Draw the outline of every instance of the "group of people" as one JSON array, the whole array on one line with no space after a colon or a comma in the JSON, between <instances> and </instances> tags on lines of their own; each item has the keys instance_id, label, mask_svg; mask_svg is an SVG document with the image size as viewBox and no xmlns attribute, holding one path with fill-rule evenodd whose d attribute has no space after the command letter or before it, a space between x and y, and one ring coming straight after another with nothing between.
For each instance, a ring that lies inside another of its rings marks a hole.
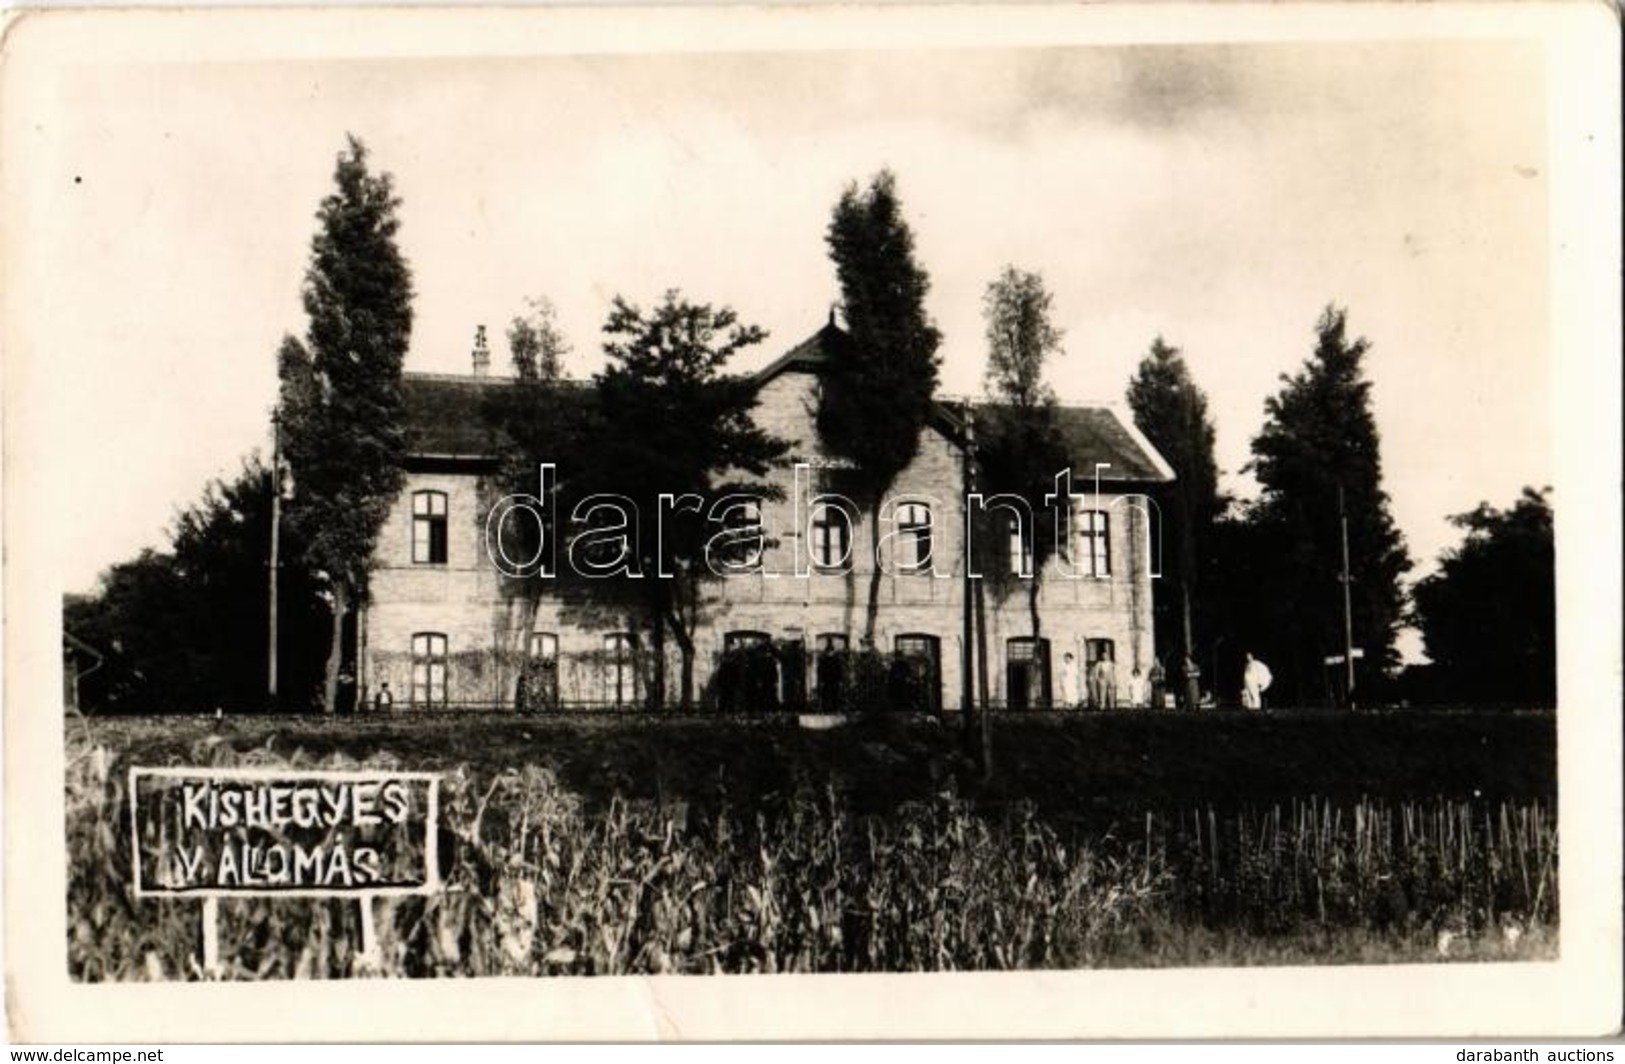
<instances>
[{"instance_id":1,"label":"group of people","mask_svg":"<svg viewBox=\"0 0 1625 1064\"><path fill-rule=\"evenodd\" d=\"M1152 684L1137 666L1133 668L1125 690L1120 691L1114 662L1103 655L1085 668L1080 690L1080 673L1074 653L1066 652L1063 657L1059 673L1059 686L1055 700L1057 708L1089 708L1093 709L1142 708L1152 704ZM1160 665L1154 665L1153 674L1160 673Z\"/></svg>"},{"instance_id":2,"label":"group of people","mask_svg":"<svg viewBox=\"0 0 1625 1064\"><path fill-rule=\"evenodd\" d=\"M1083 708L1098 709L1162 707L1173 697L1166 693L1166 678L1160 659L1154 661L1148 677L1137 665L1131 670L1126 689L1120 698L1115 663L1103 655L1085 668L1082 690L1077 662L1073 653L1065 652L1059 672L1059 683L1055 702L1056 708ZM1241 706L1249 710L1263 710L1265 694L1272 682L1272 675L1267 665L1249 652L1245 656L1242 678ZM1207 696L1201 705L1212 705L1212 698Z\"/></svg>"}]
</instances>

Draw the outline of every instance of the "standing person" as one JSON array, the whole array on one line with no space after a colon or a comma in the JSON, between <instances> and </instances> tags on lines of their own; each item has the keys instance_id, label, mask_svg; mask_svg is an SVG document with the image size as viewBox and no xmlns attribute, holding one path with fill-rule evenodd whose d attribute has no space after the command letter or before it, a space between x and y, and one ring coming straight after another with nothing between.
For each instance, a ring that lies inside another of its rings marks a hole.
<instances>
[{"instance_id":1,"label":"standing person","mask_svg":"<svg viewBox=\"0 0 1625 1064\"><path fill-rule=\"evenodd\" d=\"M1164 709L1166 705L1165 697L1166 683L1166 675L1159 656L1153 660L1149 675L1149 680L1151 696L1151 705L1153 709Z\"/></svg>"},{"instance_id":2,"label":"standing person","mask_svg":"<svg viewBox=\"0 0 1625 1064\"><path fill-rule=\"evenodd\" d=\"M816 680L819 703L821 711L826 714L834 714L840 711L841 663L831 642L824 641L818 656L816 668Z\"/></svg>"},{"instance_id":3,"label":"standing person","mask_svg":"<svg viewBox=\"0 0 1625 1064\"><path fill-rule=\"evenodd\" d=\"M1143 708L1146 704L1146 680L1137 664L1132 670L1128 684L1127 701L1130 708Z\"/></svg>"},{"instance_id":4,"label":"standing person","mask_svg":"<svg viewBox=\"0 0 1625 1064\"><path fill-rule=\"evenodd\" d=\"M1200 668L1192 657L1186 655L1183 666L1184 686L1183 707L1188 711L1195 711L1203 705L1200 689Z\"/></svg>"},{"instance_id":5,"label":"standing person","mask_svg":"<svg viewBox=\"0 0 1625 1064\"><path fill-rule=\"evenodd\" d=\"M386 680L380 686L374 700L374 709L380 712L386 712L393 708L393 696L389 684Z\"/></svg>"},{"instance_id":6,"label":"standing person","mask_svg":"<svg viewBox=\"0 0 1625 1064\"><path fill-rule=\"evenodd\" d=\"M1267 666L1248 652L1245 656L1243 675L1242 703L1244 709L1259 710L1263 708L1262 698L1272 681L1272 676Z\"/></svg>"},{"instance_id":7,"label":"standing person","mask_svg":"<svg viewBox=\"0 0 1625 1064\"><path fill-rule=\"evenodd\" d=\"M1059 709L1075 709L1079 702L1079 679L1075 655L1069 651L1064 654L1059 677Z\"/></svg>"},{"instance_id":8,"label":"standing person","mask_svg":"<svg viewBox=\"0 0 1625 1064\"><path fill-rule=\"evenodd\" d=\"M1089 681L1091 706L1102 710L1112 708L1114 700L1114 680L1111 660L1102 654L1091 667Z\"/></svg>"}]
</instances>

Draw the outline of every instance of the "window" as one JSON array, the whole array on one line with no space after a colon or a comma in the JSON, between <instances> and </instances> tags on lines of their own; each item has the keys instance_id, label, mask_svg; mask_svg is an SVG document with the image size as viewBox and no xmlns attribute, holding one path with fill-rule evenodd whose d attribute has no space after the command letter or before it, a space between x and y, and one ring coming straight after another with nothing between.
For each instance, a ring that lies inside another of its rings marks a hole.
<instances>
[{"instance_id":1,"label":"window","mask_svg":"<svg viewBox=\"0 0 1625 1064\"><path fill-rule=\"evenodd\" d=\"M1048 639L1035 640L1029 637L1007 639L1006 654L1007 681L1006 700L1008 708L1015 710L1037 709L1048 706L1051 700L1050 654ZM1063 701L1067 695L1063 690Z\"/></svg>"},{"instance_id":2,"label":"window","mask_svg":"<svg viewBox=\"0 0 1625 1064\"><path fill-rule=\"evenodd\" d=\"M636 636L628 633L615 633L604 636L605 680L605 701L614 706L621 707L633 705L636 700L636 673L635 664Z\"/></svg>"},{"instance_id":3,"label":"window","mask_svg":"<svg viewBox=\"0 0 1625 1064\"><path fill-rule=\"evenodd\" d=\"M898 507L897 519L900 554L898 566L900 572L923 572L930 569L932 552L932 529L931 512L928 505L921 503L904 503Z\"/></svg>"},{"instance_id":4,"label":"window","mask_svg":"<svg viewBox=\"0 0 1625 1064\"><path fill-rule=\"evenodd\" d=\"M1015 517L1011 517L1009 525L1009 554L1011 575L1029 578L1032 574L1032 542L1024 535L1023 522Z\"/></svg>"},{"instance_id":5,"label":"window","mask_svg":"<svg viewBox=\"0 0 1625 1064\"><path fill-rule=\"evenodd\" d=\"M934 635L911 633L898 635L894 642L894 665L888 684L889 701L893 709L916 712L937 712L940 708L940 693L941 689L939 640Z\"/></svg>"},{"instance_id":6,"label":"window","mask_svg":"<svg viewBox=\"0 0 1625 1064\"><path fill-rule=\"evenodd\" d=\"M815 644L819 653L840 653L846 651L849 645L848 637L844 634L836 633L825 633L817 636Z\"/></svg>"},{"instance_id":7,"label":"window","mask_svg":"<svg viewBox=\"0 0 1625 1064\"><path fill-rule=\"evenodd\" d=\"M521 712L558 708L558 637L555 633L534 632L529 635L526 661L517 680L515 697L516 709Z\"/></svg>"},{"instance_id":8,"label":"window","mask_svg":"<svg viewBox=\"0 0 1625 1064\"><path fill-rule=\"evenodd\" d=\"M727 653L752 647L770 645L771 637L767 632L753 631L731 631L724 634L724 652Z\"/></svg>"},{"instance_id":9,"label":"window","mask_svg":"<svg viewBox=\"0 0 1625 1064\"><path fill-rule=\"evenodd\" d=\"M752 529L752 534L732 541L727 561L739 569L752 569L760 563L764 545L761 524L761 513L759 501L749 500L728 507L724 515L724 527L731 529Z\"/></svg>"},{"instance_id":10,"label":"window","mask_svg":"<svg viewBox=\"0 0 1625 1064\"><path fill-rule=\"evenodd\" d=\"M851 539L851 522L844 510L835 504L826 502L815 505L812 517L812 559L815 566L821 569L839 569L846 565L850 553Z\"/></svg>"},{"instance_id":11,"label":"window","mask_svg":"<svg viewBox=\"0 0 1625 1064\"><path fill-rule=\"evenodd\" d=\"M447 495L438 491L420 491L413 494L412 561L419 564L445 564L447 560Z\"/></svg>"},{"instance_id":12,"label":"window","mask_svg":"<svg viewBox=\"0 0 1625 1064\"><path fill-rule=\"evenodd\" d=\"M848 648L848 637L842 633L826 633L816 636L815 681L819 709L825 713L836 713L844 709L847 693L845 652Z\"/></svg>"},{"instance_id":13,"label":"window","mask_svg":"<svg viewBox=\"0 0 1625 1064\"><path fill-rule=\"evenodd\" d=\"M445 707L447 700L447 637L442 633L417 633L412 636L412 704L426 708Z\"/></svg>"},{"instance_id":14,"label":"window","mask_svg":"<svg viewBox=\"0 0 1625 1064\"><path fill-rule=\"evenodd\" d=\"M1110 576L1110 555L1108 531L1108 513L1098 510L1081 510L1078 514L1078 554L1077 571L1098 577Z\"/></svg>"},{"instance_id":15,"label":"window","mask_svg":"<svg viewBox=\"0 0 1625 1064\"><path fill-rule=\"evenodd\" d=\"M718 708L725 713L756 712L779 708L779 669L771 636L767 632L741 630L724 633L724 654L716 673Z\"/></svg>"}]
</instances>

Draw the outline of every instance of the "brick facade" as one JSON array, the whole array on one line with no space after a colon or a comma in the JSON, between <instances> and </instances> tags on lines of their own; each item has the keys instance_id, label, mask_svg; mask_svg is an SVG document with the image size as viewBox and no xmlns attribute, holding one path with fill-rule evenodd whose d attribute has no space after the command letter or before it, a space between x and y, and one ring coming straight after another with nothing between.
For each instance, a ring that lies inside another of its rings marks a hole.
<instances>
[{"instance_id":1,"label":"brick facade","mask_svg":"<svg viewBox=\"0 0 1625 1064\"><path fill-rule=\"evenodd\" d=\"M477 456L420 454L409 466L407 482L381 536L362 638L362 681L369 692L388 682L397 710L423 701L435 679L420 667L414 692L414 636L443 635L444 703L449 707L512 707L526 648L522 608L503 597L499 575L484 554L484 521L493 494ZM818 572L811 564L808 495L823 491L830 463L819 447L814 422L819 381L817 356L814 339L761 374L756 422L789 442L792 467L778 473L786 497L762 504L762 524L770 541L759 573L730 576L708 585L707 621L696 634L695 691L704 692L731 633L764 633L783 647L800 639L808 703L816 699L815 647L820 636L837 635L858 646L873 567L871 531L861 515L851 531L852 563L849 574ZM1146 486L1132 482L1168 479L1161 459L1114 413L1090 408L1091 425L1109 428L1111 443L1074 456L1075 490L1095 496L1091 474L1097 461L1136 474L1101 485L1099 504L1106 512L1110 576L1070 578L1052 561L1042 581L1038 608L1054 671L1052 694L1060 699L1062 655L1070 651L1080 666L1089 659L1089 640L1109 640L1120 691L1135 666L1147 672L1156 651L1152 642L1152 581L1145 510L1129 498ZM898 502L926 502L931 516L931 570L897 572L901 536L884 540L875 648L890 654L901 637L930 637L938 647L937 705L950 711L961 707L965 540L963 453L950 425L934 424L924 431L916 459L897 479L883 512L882 534L893 533ZM612 703L648 677L616 665L604 642L614 628L583 628L544 597L528 629L556 640L557 697L564 703ZM988 581L985 596L989 691L998 704L1020 703L1021 691L1010 691L1010 659L1022 653L1008 641L1032 635L1026 581ZM414 497L423 492L442 492L446 501L444 561L413 560ZM675 688L679 657L672 647L667 682ZM1086 690L1081 675L1074 693Z\"/></svg>"}]
</instances>

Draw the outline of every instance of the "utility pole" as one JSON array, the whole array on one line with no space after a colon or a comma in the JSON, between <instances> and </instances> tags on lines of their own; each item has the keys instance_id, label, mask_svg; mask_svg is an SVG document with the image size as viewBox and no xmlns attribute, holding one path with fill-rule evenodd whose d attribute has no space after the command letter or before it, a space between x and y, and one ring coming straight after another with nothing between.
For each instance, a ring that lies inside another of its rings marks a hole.
<instances>
[{"instance_id":1,"label":"utility pole","mask_svg":"<svg viewBox=\"0 0 1625 1064\"><path fill-rule=\"evenodd\" d=\"M965 483L964 604L963 629L965 646L962 691L967 713L975 703L975 718L966 720L967 734L973 726L981 778L985 782L992 778L992 742L987 679L987 665L982 580L971 575L974 564L970 496L977 491L977 452L973 411L968 400L965 405ZM975 653L974 668L972 663L973 644Z\"/></svg>"},{"instance_id":2,"label":"utility pole","mask_svg":"<svg viewBox=\"0 0 1625 1064\"><path fill-rule=\"evenodd\" d=\"M1338 494L1341 541L1342 572L1340 578L1343 588L1344 633L1344 661L1346 672L1346 694L1347 708L1352 709L1354 704L1355 679L1351 599L1351 579L1349 553L1348 529L1343 486L1339 483Z\"/></svg>"},{"instance_id":3,"label":"utility pole","mask_svg":"<svg viewBox=\"0 0 1625 1064\"><path fill-rule=\"evenodd\" d=\"M278 608L280 519L282 484L280 449L280 408L272 413L273 447L271 476L272 498L270 540L268 567L268 633L267 688L269 708L274 712L278 707Z\"/></svg>"},{"instance_id":4,"label":"utility pole","mask_svg":"<svg viewBox=\"0 0 1625 1064\"><path fill-rule=\"evenodd\" d=\"M966 431L962 467L962 485L964 496L962 502L965 537L962 553L962 675L961 694L962 720L965 727L966 746L969 746L969 730L973 723L977 723L974 702L974 689L973 647L974 635L972 605L972 571L969 497L975 491L972 450L974 445L971 406L966 402L961 409Z\"/></svg>"}]
</instances>

